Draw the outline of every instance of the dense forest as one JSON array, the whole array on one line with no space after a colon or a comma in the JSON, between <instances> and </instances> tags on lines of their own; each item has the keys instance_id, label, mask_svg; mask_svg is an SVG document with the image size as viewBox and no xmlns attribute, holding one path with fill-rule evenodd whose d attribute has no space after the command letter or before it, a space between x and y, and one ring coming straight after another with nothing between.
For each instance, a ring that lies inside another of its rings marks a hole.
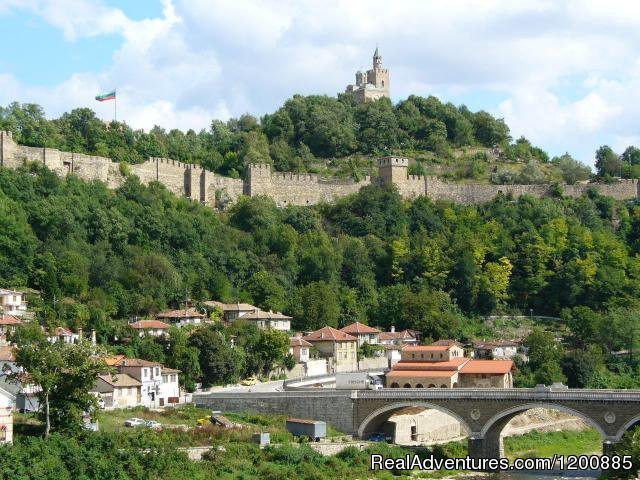
<instances>
[{"instance_id":1,"label":"dense forest","mask_svg":"<svg viewBox=\"0 0 640 480\"><path fill-rule=\"evenodd\" d=\"M405 202L393 187L371 186L330 206L277 208L273 201L265 197L245 198L224 214L170 194L161 184L141 185L136 177L128 178L122 187L113 192L99 182L87 183L71 176L63 180L42 166L28 165L17 171L0 169L0 286L29 287L42 293L32 300L42 323L96 329L102 341L111 338L119 319L150 315L164 308L178 305L187 296L197 300L244 301L292 315L295 330L311 330L325 325L340 326L358 320L383 327L418 328L426 338L496 336L483 322L484 315L522 312L561 317L567 330L568 345L590 353L578 359L555 348L543 349L549 342L543 331L530 339L542 347L520 376L533 383L538 370L553 379L572 369L588 369L583 384L613 382L598 366L606 364L612 351L632 348L637 340L638 306L637 292L640 286L640 205L633 201L621 203L594 193L579 199L555 198L537 199L525 196L515 201L502 195L480 207L433 202L424 197ZM624 381L635 381L627 364L611 367L630 374Z\"/></svg>"}]
</instances>

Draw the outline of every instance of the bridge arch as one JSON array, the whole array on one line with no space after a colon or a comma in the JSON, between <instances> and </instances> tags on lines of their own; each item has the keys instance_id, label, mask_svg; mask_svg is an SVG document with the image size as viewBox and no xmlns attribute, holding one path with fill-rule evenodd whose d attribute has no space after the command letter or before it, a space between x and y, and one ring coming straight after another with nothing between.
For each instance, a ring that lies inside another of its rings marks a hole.
<instances>
[{"instance_id":1,"label":"bridge arch","mask_svg":"<svg viewBox=\"0 0 640 480\"><path fill-rule=\"evenodd\" d=\"M632 418L621 427L616 434L615 438L614 436L614 441L616 442L620 441L625 433L630 429L636 425L640 424L640 414Z\"/></svg>"},{"instance_id":2,"label":"bridge arch","mask_svg":"<svg viewBox=\"0 0 640 480\"><path fill-rule=\"evenodd\" d=\"M497 433L499 434L507 423L515 416L528 410L540 408L561 411L570 415L578 417L583 420L598 431L604 441L608 436L601 426L596 420L580 411L558 404L548 403L526 403L528 404L519 405L502 411L496 414L487 421L481 430L480 438L485 438L492 431L498 429Z\"/></svg>"},{"instance_id":3,"label":"bridge arch","mask_svg":"<svg viewBox=\"0 0 640 480\"><path fill-rule=\"evenodd\" d=\"M394 412L409 407L422 407L439 411L448 415L460 422L467 432L471 434L472 430L465 419L457 413L443 406L433 403L421 401L408 401L404 402L397 402L383 406L373 411L362 420L358 426L357 432L358 438L363 438L373 424L377 422L381 423L380 420L386 420Z\"/></svg>"}]
</instances>

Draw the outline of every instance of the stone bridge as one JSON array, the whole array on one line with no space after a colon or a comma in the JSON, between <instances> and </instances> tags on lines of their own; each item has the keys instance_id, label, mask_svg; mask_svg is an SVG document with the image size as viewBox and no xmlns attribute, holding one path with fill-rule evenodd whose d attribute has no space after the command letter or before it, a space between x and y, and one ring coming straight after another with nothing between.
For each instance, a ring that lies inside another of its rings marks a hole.
<instances>
[{"instance_id":1,"label":"stone bridge","mask_svg":"<svg viewBox=\"0 0 640 480\"><path fill-rule=\"evenodd\" d=\"M553 389L549 387L528 389L384 389L376 391L362 390L345 391L322 389L291 392L243 393L217 393L194 395L194 402L199 405L223 411L238 412L250 411L262 413L274 413L326 421L339 430L365 439L371 433L379 431L383 423L395 412L406 407L417 406L439 410L457 419L469 433L469 454L474 457L497 458L503 455L501 433L504 427L514 416L533 408L544 408L558 410L581 418L599 432L603 442L603 451L608 452L612 444L619 442L625 431L640 422L640 390L617 390Z\"/></svg>"}]
</instances>

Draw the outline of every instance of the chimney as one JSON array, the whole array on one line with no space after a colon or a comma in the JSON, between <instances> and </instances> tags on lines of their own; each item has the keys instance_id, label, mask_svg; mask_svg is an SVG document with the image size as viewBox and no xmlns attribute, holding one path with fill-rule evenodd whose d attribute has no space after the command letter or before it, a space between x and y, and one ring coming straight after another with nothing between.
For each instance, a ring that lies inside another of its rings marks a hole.
<instances>
[{"instance_id":1,"label":"chimney","mask_svg":"<svg viewBox=\"0 0 640 480\"><path fill-rule=\"evenodd\" d=\"M96 333L95 329L92 329L91 332L91 342L93 346L95 346L97 342L96 341Z\"/></svg>"},{"instance_id":2,"label":"chimney","mask_svg":"<svg viewBox=\"0 0 640 480\"><path fill-rule=\"evenodd\" d=\"M395 333L395 327L393 324L390 328L390 332L393 333Z\"/></svg>"}]
</instances>

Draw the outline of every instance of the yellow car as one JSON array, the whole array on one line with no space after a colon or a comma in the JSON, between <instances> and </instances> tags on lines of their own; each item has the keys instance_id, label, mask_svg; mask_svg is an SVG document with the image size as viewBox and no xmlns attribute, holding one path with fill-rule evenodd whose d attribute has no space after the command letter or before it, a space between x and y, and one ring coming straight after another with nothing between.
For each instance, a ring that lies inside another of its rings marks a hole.
<instances>
[{"instance_id":1,"label":"yellow car","mask_svg":"<svg viewBox=\"0 0 640 480\"><path fill-rule=\"evenodd\" d=\"M197 422L196 422L198 426L203 426L211 424L211 418L209 417L205 417L198 419Z\"/></svg>"},{"instance_id":2,"label":"yellow car","mask_svg":"<svg viewBox=\"0 0 640 480\"><path fill-rule=\"evenodd\" d=\"M254 377L249 377L241 382L241 385L246 386L252 386L256 384L257 383L257 379Z\"/></svg>"}]
</instances>

